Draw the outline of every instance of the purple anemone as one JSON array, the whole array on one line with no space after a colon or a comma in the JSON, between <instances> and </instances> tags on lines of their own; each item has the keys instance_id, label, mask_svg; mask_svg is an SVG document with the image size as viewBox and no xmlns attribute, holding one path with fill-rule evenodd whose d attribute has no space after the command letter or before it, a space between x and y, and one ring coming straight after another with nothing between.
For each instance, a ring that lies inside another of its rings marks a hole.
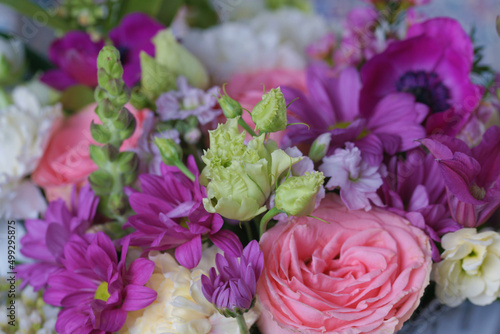
<instances>
[{"instance_id":1,"label":"purple anemone","mask_svg":"<svg viewBox=\"0 0 500 334\"><path fill-rule=\"evenodd\" d=\"M385 51L373 57L362 67L361 74L363 85L360 101L361 115L368 119L374 114L375 106L387 95L399 92L403 92L415 95L416 101L428 107L429 115L425 122L427 133L432 134L441 133L455 136L467 121L470 114L477 106L481 98L481 89L472 83L470 78L473 62L473 46L470 38L457 21L449 18L435 18L419 24L412 25L409 29L406 40L392 42Z\"/></svg>"},{"instance_id":2,"label":"purple anemone","mask_svg":"<svg viewBox=\"0 0 500 334\"><path fill-rule=\"evenodd\" d=\"M132 227L136 230L131 235L131 245L141 247L147 250L164 250L175 248L175 256L179 263L189 269L194 268L200 261L202 254L202 237L208 237L213 243L226 252L233 254L239 254L241 248L238 237L230 231L221 229L224 222L220 215L207 212L204 208L202 200L206 195L205 187L201 186L198 181L199 173L193 156L189 156L187 168L196 176L196 180L192 181L180 171L177 167L162 165L161 170L162 175L141 174L139 178L142 190L141 192L131 192L129 199L131 207L137 214L130 217L124 227Z\"/></svg>"},{"instance_id":3,"label":"purple anemone","mask_svg":"<svg viewBox=\"0 0 500 334\"><path fill-rule=\"evenodd\" d=\"M111 30L109 35L115 46L120 51L120 56L124 69L124 73L123 78L127 86L131 87L139 81L141 77L140 56L141 50L151 56L155 56L155 47L151 39L161 30L166 28L163 25L147 15L143 13L131 13L123 18L119 25Z\"/></svg>"},{"instance_id":4,"label":"purple anemone","mask_svg":"<svg viewBox=\"0 0 500 334\"><path fill-rule=\"evenodd\" d=\"M63 308L58 315L56 326L57 332L63 334L91 334L117 332L122 328L126 320L128 311L136 311L144 308L156 300L157 293L153 290L144 286L151 276L155 267L154 262L143 258L135 259L127 269L126 258L129 240L125 239L119 262L116 250L110 238L102 232L98 232L90 242L81 239L69 242L64 249L64 269L54 274L49 278L48 287L44 294L44 301L49 304Z\"/></svg>"},{"instance_id":5,"label":"purple anemone","mask_svg":"<svg viewBox=\"0 0 500 334\"><path fill-rule=\"evenodd\" d=\"M23 280L23 285L28 284L32 286L36 291L46 286L49 276L62 268L62 261L64 257L64 245L75 236L83 237L86 231L92 223L95 216L99 200L94 194L90 186L85 186L80 191L78 199L76 197L76 188L73 189L72 198L72 208L68 209L65 202L61 199L50 202L47 210L44 219L39 219L27 220L25 225L27 232L25 236L21 239L21 253L25 256L36 260L36 263L23 264L16 267L20 278Z\"/></svg>"},{"instance_id":6,"label":"purple anemone","mask_svg":"<svg viewBox=\"0 0 500 334\"><path fill-rule=\"evenodd\" d=\"M55 69L51 69L45 72L41 77L41 81L50 86L61 91L71 86L79 84L94 87L98 85L97 76L97 58L100 51L104 45L103 41L96 42L92 41L88 33L80 31L70 31L65 35L52 43L49 50L49 59L58 67Z\"/></svg>"}]
</instances>

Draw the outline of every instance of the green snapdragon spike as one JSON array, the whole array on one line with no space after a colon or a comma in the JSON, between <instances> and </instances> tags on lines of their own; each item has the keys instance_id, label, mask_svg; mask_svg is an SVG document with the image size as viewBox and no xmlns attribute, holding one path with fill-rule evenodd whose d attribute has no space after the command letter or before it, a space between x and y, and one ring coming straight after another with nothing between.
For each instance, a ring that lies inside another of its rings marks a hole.
<instances>
[{"instance_id":1,"label":"green snapdragon spike","mask_svg":"<svg viewBox=\"0 0 500 334\"><path fill-rule=\"evenodd\" d=\"M98 68L98 81L99 85L96 89L95 95L98 105L95 111L102 124L91 123L91 132L93 139L104 146L90 145L90 156L99 168L89 176L89 181L94 191L100 198L99 211L106 216L119 222L124 222L125 213L130 210L127 197L123 191L124 187L132 185L137 177L139 162L137 155L133 152L120 152L119 150L124 140L132 136L136 126L136 121L133 115L124 107L131 97L122 79L123 71L118 50L112 46L105 46L100 52L97 60Z\"/></svg>"}]
</instances>

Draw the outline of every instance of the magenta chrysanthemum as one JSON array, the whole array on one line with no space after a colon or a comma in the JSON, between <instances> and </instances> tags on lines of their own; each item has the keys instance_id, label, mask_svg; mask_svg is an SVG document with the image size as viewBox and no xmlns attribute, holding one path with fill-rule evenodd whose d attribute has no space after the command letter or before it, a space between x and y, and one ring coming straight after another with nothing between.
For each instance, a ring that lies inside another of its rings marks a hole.
<instances>
[{"instance_id":1,"label":"magenta chrysanthemum","mask_svg":"<svg viewBox=\"0 0 500 334\"><path fill-rule=\"evenodd\" d=\"M64 309L59 313L56 325L57 332L63 334L101 334L115 332L122 328L127 316L127 312L139 310L149 305L156 299L157 292L143 285L149 280L155 266L152 261L140 258L132 262L127 269L126 264L126 257L129 241L125 239L119 262L113 243L109 237L102 232L98 232L90 242L81 239L69 242L64 249L64 269L54 274L49 278L48 287L44 295L44 302Z\"/></svg>"},{"instance_id":2,"label":"magenta chrysanthemum","mask_svg":"<svg viewBox=\"0 0 500 334\"><path fill-rule=\"evenodd\" d=\"M95 196L90 186L85 186L80 191L78 198L76 200L76 189L73 190L72 203L72 208L68 209L64 201L60 199L50 202L47 210L44 219L27 220L25 225L27 232L25 236L21 239L21 253L25 256L37 260L36 263L23 264L16 267L20 278L23 280L23 287L26 283L34 287L35 291L45 286L50 275L62 268L62 261L64 257L64 245L75 236L82 237L90 226L96 213L99 198Z\"/></svg>"},{"instance_id":3,"label":"magenta chrysanthemum","mask_svg":"<svg viewBox=\"0 0 500 334\"><path fill-rule=\"evenodd\" d=\"M241 250L238 238L235 234L227 230L221 230L224 221L220 215L209 213L205 210L202 201L206 194L205 188L199 184L198 178L199 174L193 157L191 155L188 160L188 168L197 178L193 182L176 167L162 165L161 176L148 174L144 174L139 177L142 191L130 194L129 200L132 208L137 214L130 217L125 227L132 227L136 229L131 235L131 245L142 247L147 250L163 250L175 248L175 256L179 263L189 269L194 268L200 261L202 254L202 236L208 236L213 243L226 252L237 255Z\"/></svg>"}]
</instances>

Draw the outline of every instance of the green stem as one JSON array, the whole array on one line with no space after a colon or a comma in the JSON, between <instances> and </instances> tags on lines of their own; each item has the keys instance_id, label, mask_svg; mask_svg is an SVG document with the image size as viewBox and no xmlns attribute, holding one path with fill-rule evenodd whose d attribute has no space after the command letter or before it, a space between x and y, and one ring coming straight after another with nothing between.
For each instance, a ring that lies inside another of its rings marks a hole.
<instances>
[{"instance_id":1,"label":"green stem","mask_svg":"<svg viewBox=\"0 0 500 334\"><path fill-rule=\"evenodd\" d=\"M238 124L251 135L254 137L257 137L257 135L243 119L243 118L240 117L238 121Z\"/></svg>"},{"instance_id":2,"label":"green stem","mask_svg":"<svg viewBox=\"0 0 500 334\"><path fill-rule=\"evenodd\" d=\"M236 318L237 320L240 334L249 334L249 331L247 327L246 322L245 322L243 314L239 313L238 313Z\"/></svg>"},{"instance_id":3,"label":"green stem","mask_svg":"<svg viewBox=\"0 0 500 334\"><path fill-rule=\"evenodd\" d=\"M194 182L196 179L194 175L186 166L182 161L178 161L175 165L179 170L185 174L190 180Z\"/></svg>"},{"instance_id":4,"label":"green stem","mask_svg":"<svg viewBox=\"0 0 500 334\"><path fill-rule=\"evenodd\" d=\"M67 31L71 30L72 28L67 22L60 18L56 16L54 8L44 9L32 2L27 0L0 0L0 2L12 8L21 14L37 20L37 22L43 19L43 25L48 25L58 30Z\"/></svg>"},{"instance_id":5,"label":"green stem","mask_svg":"<svg viewBox=\"0 0 500 334\"><path fill-rule=\"evenodd\" d=\"M249 240L253 240L254 239L253 237L252 228L250 224L250 222L243 222L243 224L245 227L247 235L249 239Z\"/></svg>"},{"instance_id":6,"label":"green stem","mask_svg":"<svg viewBox=\"0 0 500 334\"><path fill-rule=\"evenodd\" d=\"M275 207L274 207L266 213L263 217L260 223L260 237L262 237L262 236L266 230L267 226L267 223L274 217L278 214L282 212Z\"/></svg>"}]
</instances>

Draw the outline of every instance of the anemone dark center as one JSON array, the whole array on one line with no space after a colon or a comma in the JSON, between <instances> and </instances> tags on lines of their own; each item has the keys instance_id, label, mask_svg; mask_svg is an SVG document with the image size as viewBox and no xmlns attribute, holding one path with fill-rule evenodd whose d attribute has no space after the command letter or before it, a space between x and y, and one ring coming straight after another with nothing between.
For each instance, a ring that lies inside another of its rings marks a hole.
<instances>
[{"instance_id":1,"label":"anemone dark center","mask_svg":"<svg viewBox=\"0 0 500 334\"><path fill-rule=\"evenodd\" d=\"M123 46L119 46L121 47L118 47L118 51L120 55L120 59L122 64L127 62L129 53L129 48Z\"/></svg>"},{"instance_id":2,"label":"anemone dark center","mask_svg":"<svg viewBox=\"0 0 500 334\"><path fill-rule=\"evenodd\" d=\"M450 108L449 100L450 98L450 93L447 87L442 82L438 75L434 72L416 71L408 71L400 77L396 85L398 92L405 92L413 94L416 98L417 102L425 104L430 108L432 113L442 112Z\"/></svg>"}]
</instances>

